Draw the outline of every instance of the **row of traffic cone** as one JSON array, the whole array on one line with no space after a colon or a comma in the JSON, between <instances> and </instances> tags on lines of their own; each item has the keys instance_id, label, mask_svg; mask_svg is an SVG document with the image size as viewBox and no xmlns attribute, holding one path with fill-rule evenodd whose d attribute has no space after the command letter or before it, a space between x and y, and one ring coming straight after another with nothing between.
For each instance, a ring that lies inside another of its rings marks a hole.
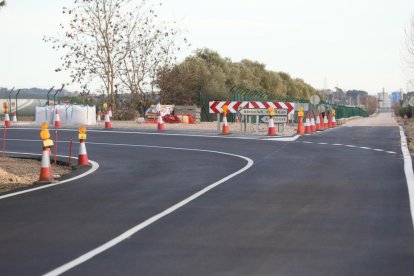
<instances>
[{"instance_id":1,"label":"row of traffic cone","mask_svg":"<svg viewBox=\"0 0 414 276\"><path fill-rule=\"evenodd\" d=\"M39 183L49 183L54 181L54 180L51 167L50 158L51 153L50 148L51 147L43 147L41 163L41 167L39 179ZM79 147L78 162L78 166L85 166L89 165L89 162L87 153L86 149L85 140L80 140Z\"/></svg>"},{"instance_id":2,"label":"row of traffic cone","mask_svg":"<svg viewBox=\"0 0 414 276\"><path fill-rule=\"evenodd\" d=\"M306 120L304 125L303 127L303 122L302 117L299 117L299 120L297 134L301 135L306 134L311 134L316 132L317 131L323 131L329 128L333 128L336 127L336 121L335 117L331 114L327 115L326 112L324 117L322 114L317 114L315 117L312 113L311 115L307 114L306 116ZM316 116L316 120L315 119Z\"/></svg>"},{"instance_id":3,"label":"row of traffic cone","mask_svg":"<svg viewBox=\"0 0 414 276\"><path fill-rule=\"evenodd\" d=\"M268 122L268 136L276 136L277 134L277 132L274 124L274 120L270 115ZM227 118L226 116L223 116L222 123L223 123L222 130L221 134L225 135L230 134L230 129L228 125ZM236 123L239 122L236 116Z\"/></svg>"}]
</instances>

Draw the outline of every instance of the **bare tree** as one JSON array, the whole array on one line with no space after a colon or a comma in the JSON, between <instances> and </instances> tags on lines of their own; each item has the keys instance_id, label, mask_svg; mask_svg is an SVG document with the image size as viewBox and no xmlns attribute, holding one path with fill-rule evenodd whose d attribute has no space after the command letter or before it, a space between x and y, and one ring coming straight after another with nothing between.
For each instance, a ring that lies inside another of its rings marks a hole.
<instances>
[{"instance_id":1,"label":"bare tree","mask_svg":"<svg viewBox=\"0 0 414 276\"><path fill-rule=\"evenodd\" d=\"M405 41L406 51L405 60L408 67L409 74L409 78L408 82L410 83L414 82L414 14L411 19L410 23L408 27L405 31Z\"/></svg>"},{"instance_id":2,"label":"bare tree","mask_svg":"<svg viewBox=\"0 0 414 276\"><path fill-rule=\"evenodd\" d=\"M188 39L181 37L181 33L175 22L159 22L154 6L150 5L141 5L137 16L128 29L128 35L125 39L127 44L127 54L122 64L120 72L120 79L123 85L126 86L131 93L131 100L141 112L148 104L146 94L155 92L156 88L155 80L160 70L164 70L171 67L176 61L176 53L181 50L180 45L180 37L185 45Z\"/></svg>"},{"instance_id":3,"label":"bare tree","mask_svg":"<svg viewBox=\"0 0 414 276\"><path fill-rule=\"evenodd\" d=\"M79 83L84 91L88 90L91 83L99 79L105 88L105 92L110 98L112 109L116 108L115 86L119 83L123 83L133 95L143 95L145 85L153 83L153 79L159 67L173 61L175 48L174 39L178 33L174 27L168 29L168 25L157 22L157 15L149 0L132 1L128 0L74 0L74 6L70 8L63 7L63 14L69 17L68 24L60 24L65 37L61 38L47 37L44 41L52 43L54 49L64 51L61 66L56 71L69 70L72 83Z\"/></svg>"},{"instance_id":4,"label":"bare tree","mask_svg":"<svg viewBox=\"0 0 414 276\"><path fill-rule=\"evenodd\" d=\"M43 38L47 42L51 42L55 50L63 50L65 54L61 58L62 62L61 67L54 71L69 70L72 83L79 83L84 91L88 90L88 86L94 79L98 78L103 84L113 106L115 101L114 88L116 78L121 64L126 55L125 46L123 39L131 13L125 11L125 7L131 0L74 0L74 4L73 8L63 7L62 13L68 17L68 24L59 24L64 34L64 38L53 38L55 37Z\"/></svg>"}]
</instances>

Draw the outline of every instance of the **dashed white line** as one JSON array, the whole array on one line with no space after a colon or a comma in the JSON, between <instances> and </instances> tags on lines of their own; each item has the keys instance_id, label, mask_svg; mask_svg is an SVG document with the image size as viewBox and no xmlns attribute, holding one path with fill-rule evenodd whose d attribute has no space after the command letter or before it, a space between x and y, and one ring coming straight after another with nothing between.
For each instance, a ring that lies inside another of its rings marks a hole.
<instances>
[{"instance_id":1,"label":"dashed white line","mask_svg":"<svg viewBox=\"0 0 414 276\"><path fill-rule=\"evenodd\" d=\"M331 144L323 142L315 143L317 142L304 141L300 141L301 143L308 144L328 145L337 146L342 146L352 148L356 148L368 150L373 150L379 152L385 152L391 154L397 154L396 152L392 151L388 151L381 149L373 149L369 147L361 147L354 145L347 145L336 143L338 144Z\"/></svg>"}]
</instances>

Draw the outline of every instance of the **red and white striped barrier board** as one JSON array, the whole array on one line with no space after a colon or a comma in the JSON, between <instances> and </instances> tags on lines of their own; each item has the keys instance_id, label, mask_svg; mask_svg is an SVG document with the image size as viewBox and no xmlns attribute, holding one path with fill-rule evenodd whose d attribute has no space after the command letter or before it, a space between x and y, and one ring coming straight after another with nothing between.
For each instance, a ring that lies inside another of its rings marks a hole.
<instances>
[{"instance_id":1,"label":"red and white striped barrier board","mask_svg":"<svg viewBox=\"0 0 414 276\"><path fill-rule=\"evenodd\" d=\"M225 105L227 105L229 114L230 113L237 113L239 109L245 108L249 108L246 106L250 103L247 101L210 101L209 104L209 112L212 113L222 113L222 107Z\"/></svg>"},{"instance_id":2,"label":"red and white striped barrier board","mask_svg":"<svg viewBox=\"0 0 414 276\"><path fill-rule=\"evenodd\" d=\"M267 109L270 107L277 109L287 109L289 114L294 111L295 107L295 103L287 102L259 102L253 101L255 102L241 101L209 101L209 113L222 113L222 107L227 104L228 108L228 113L237 113L239 109L246 108L263 108Z\"/></svg>"}]
</instances>

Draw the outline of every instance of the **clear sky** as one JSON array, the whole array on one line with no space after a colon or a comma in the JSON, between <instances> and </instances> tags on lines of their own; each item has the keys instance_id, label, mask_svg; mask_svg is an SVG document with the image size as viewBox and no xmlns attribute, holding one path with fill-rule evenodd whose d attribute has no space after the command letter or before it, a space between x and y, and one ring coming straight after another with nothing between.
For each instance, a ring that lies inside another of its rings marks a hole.
<instances>
[{"instance_id":1,"label":"clear sky","mask_svg":"<svg viewBox=\"0 0 414 276\"><path fill-rule=\"evenodd\" d=\"M178 21L192 45L181 54L181 59L190 54L196 49L206 47L216 51L223 57L230 57L234 62L245 58L266 64L268 70L288 72L292 77L301 78L316 88L333 88L337 85L345 90L356 89L364 90L372 94L382 91L383 86L387 92L407 88L408 74L402 58L404 51L404 33L414 12L414 1L410 0L231 0L210 0L206 1L184 0L164 1L160 13L161 18ZM62 16L61 11L62 6L70 6L73 0L8 0L8 6L0 10L0 87L10 87L22 88L35 87L48 88L69 81L65 73L55 73L54 69L59 65L59 54L53 51L50 46L42 41L42 36L56 34ZM75 90L75 85L68 88Z\"/></svg>"}]
</instances>

